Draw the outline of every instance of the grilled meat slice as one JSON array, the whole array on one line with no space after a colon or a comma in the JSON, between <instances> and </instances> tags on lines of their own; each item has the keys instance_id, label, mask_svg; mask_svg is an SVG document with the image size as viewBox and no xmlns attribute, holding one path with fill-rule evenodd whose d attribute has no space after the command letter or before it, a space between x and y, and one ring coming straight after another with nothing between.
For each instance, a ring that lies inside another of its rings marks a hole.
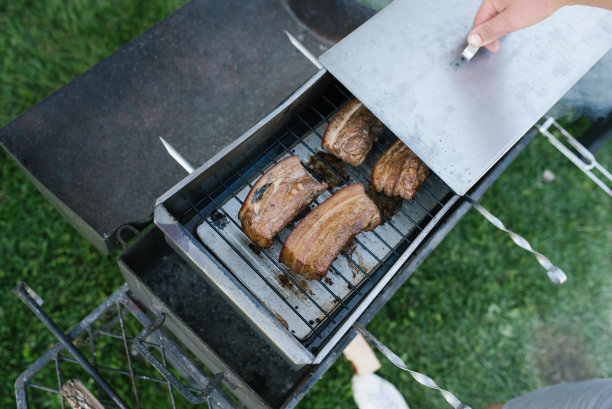
<instances>
[{"instance_id":1,"label":"grilled meat slice","mask_svg":"<svg viewBox=\"0 0 612 409\"><path fill-rule=\"evenodd\" d=\"M414 195L430 174L430 171L426 164L419 159L408 147L399 140L397 140L383 153L374 166L371 179L373 186L377 192L383 191L388 196L400 196L406 199L412 199Z\"/></svg>"},{"instance_id":2,"label":"grilled meat slice","mask_svg":"<svg viewBox=\"0 0 612 409\"><path fill-rule=\"evenodd\" d=\"M372 230L381 223L380 213L373 201L367 196L362 183L356 183L341 189L309 213L294 229L284 243L280 255L280 261L308 279L320 280L325 276L333 261L341 251L354 236L364 231Z\"/></svg>"},{"instance_id":3,"label":"grilled meat slice","mask_svg":"<svg viewBox=\"0 0 612 409\"><path fill-rule=\"evenodd\" d=\"M301 164L298 156L290 156L280 161L261 176L252 188L242 206L238 214L244 233L256 244L264 248L270 246L276 234L290 222L295 216L307 206L319 195L327 189L327 183L318 183L304 168Z\"/></svg>"},{"instance_id":4,"label":"grilled meat slice","mask_svg":"<svg viewBox=\"0 0 612 409\"><path fill-rule=\"evenodd\" d=\"M354 166L358 166L363 163L372 146L373 142L384 131L384 126L358 99L353 99L340 109L330 122L324 134L322 141L322 147L337 157Z\"/></svg>"}]
</instances>

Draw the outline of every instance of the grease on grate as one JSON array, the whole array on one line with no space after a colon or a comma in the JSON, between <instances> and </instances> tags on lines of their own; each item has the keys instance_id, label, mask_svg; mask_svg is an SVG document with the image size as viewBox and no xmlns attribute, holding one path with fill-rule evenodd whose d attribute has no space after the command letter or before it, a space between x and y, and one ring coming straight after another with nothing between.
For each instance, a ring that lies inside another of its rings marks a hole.
<instances>
[{"instance_id":1,"label":"grease on grate","mask_svg":"<svg viewBox=\"0 0 612 409\"><path fill-rule=\"evenodd\" d=\"M398 196L389 197L381 193L377 192L372 186L368 184L365 188L366 193L370 199L374 202L383 216L382 224L384 224L387 220L391 220L394 215L398 212L402 205L402 198Z\"/></svg>"},{"instance_id":2,"label":"grease on grate","mask_svg":"<svg viewBox=\"0 0 612 409\"><path fill-rule=\"evenodd\" d=\"M350 182L350 177L343 167L342 161L331 154L327 152L319 151L314 155L310 156L309 160L305 165L318 180L326 182L332 189L342 186ZM334 170L333 171L329 169L330 167ZM328 164L323 163L322 160Z\"/></svg>"}]
</instances>

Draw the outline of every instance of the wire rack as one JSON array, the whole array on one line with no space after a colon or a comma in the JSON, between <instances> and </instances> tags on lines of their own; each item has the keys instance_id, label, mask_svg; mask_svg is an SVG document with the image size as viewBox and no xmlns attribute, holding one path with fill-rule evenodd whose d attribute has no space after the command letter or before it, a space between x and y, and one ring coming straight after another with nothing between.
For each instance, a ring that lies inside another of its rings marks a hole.
<instances>
[{"instance_id":1,"label":"wire rack","mask_svg":"<svg viewBox=\"0 0 612 409\"><path fill-rule=\"evenodd\" d=\"M176 393L169 381L160 377L156 369L143 359L133 347L135 336L146 326L151 325L152 319L128 296L128 286L124 284L86 317L67 335L104 379L108 382L125 403L132 408L184 408L193 406ZM84 370L59 342L54 345L18 377L15 383L17 408L22 409L38 407L55 407L64 409L70 407L60 392L62 385L72 378L80 379L106 408L118 407ZM163 331L159 330L149 337L145 342L149 349L154 351L165 366L171 366L175 375L193 393L200 394L211 381L213 377L195 363L188 353ZM231 408L240 407L224 392L216 387L209 396L208 405L212 408Z\"/></svg>"},{"instance_id":2,"label":"wire rack","mask_svg":"<svg viewBox=\"0 0 612 409\"><path fill-rule=\"evenodd\" d=\"M319 182L326 181L330 188L312 203L316 206L340 188L355 182L363 183L368 188L372 169L377 159L398 137L387 130L374 145L373 152L360 167L350 167L339 162L333 163L320 148L324 130L335 114L352 96L338 84L334 84L328 92L296 116L295 120L270 138L270 144L254 147L251 155L243 157L243 162L232 166L232 175L226 179L217 178L217 186L209 191L202 190L201 200L190 202L188 209L178 219L184 227L203 242L228 268L245 287L257 298L311 351L316 351L352 310L389 269L453 195L447 185L434 174L429 177L412 200L399 201L379 194L379 200L391 213L382 212L383 225L370 232L365 232L354 238L354 248L349 251L345 249L331 267L329 276L320 281L306 281L276 260L284 239L297 220L282 231L269 249L254 248L244 236L236 214L256 180L284 157L297 154L303 164L314 160L324 167L327 178L311 172ZM335 185L329 182L330 176L338 181Z\"/></svg>"}]
</instances>

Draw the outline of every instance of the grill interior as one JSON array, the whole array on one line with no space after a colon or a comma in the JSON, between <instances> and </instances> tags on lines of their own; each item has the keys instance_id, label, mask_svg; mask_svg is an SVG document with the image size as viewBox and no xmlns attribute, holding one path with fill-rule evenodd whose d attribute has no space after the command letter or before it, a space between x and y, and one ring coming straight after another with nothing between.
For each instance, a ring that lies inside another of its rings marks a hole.
<instances>
[{"instance_id":1,"label":"grill interior","mask_svg":"<svg viewBox=\"0 0 612 409\"><path fill-rule=\"evenodd\" d=\"M340 84L334 83L309 106L295 113L295 119L269 137L267 143L258 144L238 163L230 165L231 171L226 178L216 177L214 188L198 188L200 199L190 200L183 195L188 204L187 210L178 215L177 219L189 233L198 238L239 281L310 351L315 352L368 292L388 270L444 204L453 196L452 192L435 174L431 175L412 200L401 200L374 194L369 186L371 170L378 158L396 138L389 130L376 142L365 163L358 167L353 167L332 157L320 148L322 135L327 125L338 109L352 97ZM283 241L305 213L299 216L283 230L269 249L257 249L241 231L237 213L251 187L264 172L284 157L296 154L318 181L326 181L331 187L314 202L311 208L323 201L334 192L351 183L361 182L373 194L382 214L384 223L372 231L359 234L333 263L327 277L320 281L309 281L296 274L277 260Z\"/></svg>"}]
</instances>

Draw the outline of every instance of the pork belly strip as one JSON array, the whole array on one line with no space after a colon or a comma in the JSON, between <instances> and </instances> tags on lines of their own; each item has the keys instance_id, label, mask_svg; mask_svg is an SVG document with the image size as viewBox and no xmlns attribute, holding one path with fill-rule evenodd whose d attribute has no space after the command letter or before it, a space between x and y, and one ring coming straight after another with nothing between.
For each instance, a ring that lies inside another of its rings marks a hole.
<instances>
[{"instance_id":1,"label":"pork belly strip","mask_svg":"<svg viewBox=\"0 0 612 409\"><path fill-rule=\"evenodd\" d=\"M376 163L372 171L371 182L377 192L383 191L388 196L400 196L406 199L412 199L414 195L430 174L430 171L426 164L419 159L408 147L399 140L397 140L383 153Z\"/></svg>"},{"instance_id":2,"label":"pork belly strip","mask_svg":"<svg viewBox=\"0 0 612 409\"><path fill-rule=\"evenodd\" d=\"M373 142L384 131L384 126L358 99L353 99L338 111L327 127L322 140L322 147L337 157L354 166L358 166L363 163L372 146Z\"/></svg>"},{"instance_id":3,"label":"pork belly strip","mask_svg":"<svg viewBox=\"0 0 612 409\"><path fill-rule=\"evenodd\" d=\"M372 230L382 222L378 209L372 200L367 196L362 183L356 183L341 189L309 213L294 229L284 243L281 251L279 260L299 274L303 275L308 279L321 280L327 273L333 261L352 238L363 231Z\"/></svg>"},{"instance_id":4,"label":"pork belly strip","mask_svg":"<svg viewBox=\"0 0 612 409\"><path fill-rule=\"evenodd\" d=\"M307 206L319 195L327 189L327 183L318 183L304 168L301 164L298 156L290 156L280 161L261 176L252 188L238 213L238 217L242 225L243 232L256 244L263 248L271 246L274 237L301 211Z\"/></svg>"}]
</instances>

